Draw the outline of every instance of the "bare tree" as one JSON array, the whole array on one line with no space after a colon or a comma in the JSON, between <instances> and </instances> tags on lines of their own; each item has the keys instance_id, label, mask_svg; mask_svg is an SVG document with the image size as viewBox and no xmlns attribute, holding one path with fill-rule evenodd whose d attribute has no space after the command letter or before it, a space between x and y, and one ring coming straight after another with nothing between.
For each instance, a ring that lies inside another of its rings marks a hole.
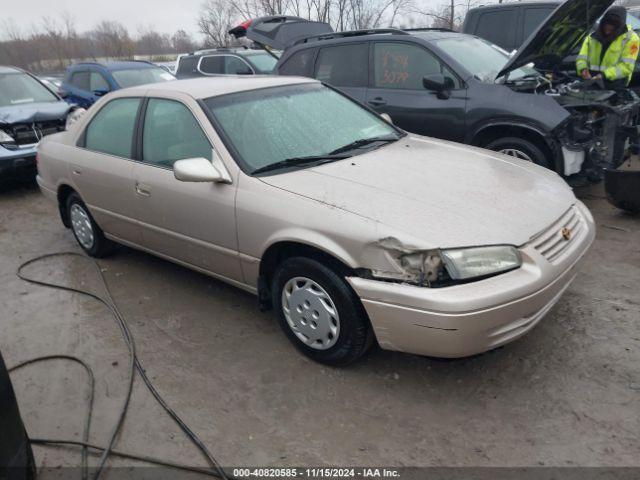
<instances>
[{"instance_id":1,"label":"bare tree","mask_svg":"<svg viewBox=\"0 0 640 480\"><path fill-rule=\"evenodd\" d=\"M223 0L208 0L202 5L198 20L198 24L200 31L205 37L205 44L208 46L222 47L230 45L234 39L227 32L234 26L237 21L238 13L237 9L231 1Z\"/></svg>"},{"instance_id":2,"label":"bare tree","mask_svg":"<svg viewBox=\"0 0 640 480\"><path fill-rule=\"evenodd\" d=\"M134 46L127 30L121 23L114 21L110 21L104 20L97 25L89 34L93 40L96 47L96 53L100 56L111 58L133 58Z\"/></svg>"},{"instance_id":3,"label":"bare tree","mask_svg":"<svg viewBox=\"0 0 640 480\"><path fill-rule=\"evenodd\" d=\"M190 35L184 30L179 30L174 33L171 39L172 47L174 53L184 53L193 51L196 49L196 45Z\"/></svg>"}]
</instances>

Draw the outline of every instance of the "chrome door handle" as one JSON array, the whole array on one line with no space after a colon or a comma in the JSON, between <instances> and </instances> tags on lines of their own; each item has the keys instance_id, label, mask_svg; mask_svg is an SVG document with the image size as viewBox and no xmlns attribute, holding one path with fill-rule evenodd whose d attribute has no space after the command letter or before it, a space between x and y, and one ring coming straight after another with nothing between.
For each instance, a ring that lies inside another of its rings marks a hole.
<instances>
[{"instance_id":1,"label":"chrome door handle","mask_svg":"<svg viewBox=\"0 0 640 480\"><path fill-rule=\"evenodd\" d=\"M73 169L72 172L74 175L79 176L83 173L82 172L80 169Z\"/></svg>"},{"instance_id":2,"label":"chrome door handle","mask_svg":"<svg viewBox=\"0 0 640 480\"><path fill-rule=\"evenodd\" d=\"M370 105L375 106L383 106L387 104L387 101L380 97L376 97L368 102Z\"/></svg>"},{"instance_id":3,"label":"chrome door handle","mask_svg":"<svg viewBox=\"0 0 640 480\"><path fill-rule=\"evenodd\" d=\"M150 196L151 194L151 188L145 185L136 182L135 187L136 193L143 196Z\"/></svg>"}]
</instances>

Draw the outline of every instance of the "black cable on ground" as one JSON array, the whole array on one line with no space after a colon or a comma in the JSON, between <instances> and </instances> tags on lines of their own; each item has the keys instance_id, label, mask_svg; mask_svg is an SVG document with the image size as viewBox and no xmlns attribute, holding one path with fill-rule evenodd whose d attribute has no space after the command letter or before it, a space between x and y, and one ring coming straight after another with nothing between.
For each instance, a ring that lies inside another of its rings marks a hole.
<instances>
[{"instance_id":1,"label":"black cable on ground","mask_svg":"<svg viewBox=\"0 0 640 480\"><path fill-rule=\"evenodd\" d=\"M11 373L24 367L41 362L53 360L65 360L74 362L79 364L84 368L87 373L89 381L89 394L87 410L83 431L83 442L87 443L89 440L90 425L92 416L95 387L95 379L91 367L79 358L68 355L49 355L28 360L20 363L8 369L8 372ZM82 479L87 480L88 476L88 446L84 445L82 448L81 459Z\"/></svg>"},{"instance_id":2,"label":"black cable on ground","mask_svg":"<svg viewBox=\"0 0 640 480\"><path fill-rule=\"evenodd\" d=\"M62 252L50 254L41 255L21 264L17 271L17 276L24 281L37 285L76 293L87 296L101 303L109 309L117 321L129 351L129 377L126 396L119 414L118 419L111 433L107 448L97 447L88 444L88 440L81 442L58 440L41 440L40 443L53 444L77 445L102 451L94 480L100 480L107 458L113 453L113 447L127 412L133 388L135 369L139 373L150 392L162 407L201 452L214 470L210 471L203 469L202 473L207 472L224 480L229 478L225 473L219 463L204 444L171 407L167 404L149 379L136 354L135 343L125 318L119 310L114 300L101 268L97 261L75 252ZM36 279L26 276L22 272L26 267L40 261L56 257L78 257L93 264L100 279L107 298L102 297L89 291ZM178 464L171 465L167 462L149 457L135 456L139 460L192 471L197 471L201 470ZM25 365L50 358L44 357L23 362ZM88 416L89 425L93 401ZM75 357L60 356L76 361ZM14 369L24 365L20 364L12 368ZM79 362L88 368L84 362ZM118 453L120 457L126 454Z\"/></svg>"}]
</instances>

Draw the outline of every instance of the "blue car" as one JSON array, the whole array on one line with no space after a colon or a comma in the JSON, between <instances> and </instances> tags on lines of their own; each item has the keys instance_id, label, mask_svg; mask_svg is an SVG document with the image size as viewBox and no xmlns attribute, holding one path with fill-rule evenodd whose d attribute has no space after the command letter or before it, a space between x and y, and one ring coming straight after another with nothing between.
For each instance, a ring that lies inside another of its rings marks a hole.
<instances>
[{"instance_id":1,"label":"blue car","mask_svg":"<svg viewBox=\"0 0 640 480\"><path fill-rule=\"evenodd\" d=\"M31 74L15 67L0 67L0 184L12 181L34 179L36 172L36 148L43 136L65 130L67 117L75 107L68 104Z\"/></svg>"},{"instance_id":2,"label":"blue car","mask_svg":"<svg viewBox=\"0 0 640 480\"><path fill-rule=\"evenodd\" d=\"M102 96L114 90L146 84L175 80L174 76L162 68L149 62L139 61L124 61L120 62L97 63L92 62L73 64L67 68L61 88L61 94L68 103L77 105L84 108L88 108Z\"/></svg>"}]
</instances>

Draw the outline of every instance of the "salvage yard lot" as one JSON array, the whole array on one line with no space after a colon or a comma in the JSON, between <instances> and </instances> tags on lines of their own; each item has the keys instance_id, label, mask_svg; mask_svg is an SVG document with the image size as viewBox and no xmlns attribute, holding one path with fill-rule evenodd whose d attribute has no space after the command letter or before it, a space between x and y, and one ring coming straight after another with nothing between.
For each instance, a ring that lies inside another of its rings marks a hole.
<instances>
[{"instance_id":1,"label":"salvage yard lot","mask_svg":"<svg viewBox=\"0 0 640 480\"><path fill-rule=\"evenodd\" d=\"M504 348L463 360L439 360L376 350L347 369L333 369L315 363L299 354L281 333L271 313L260 313L254 297L223 283L146 254L124 248L101 263L117 303L130 322L142 364L160 392L204 441L223 465L403 465L514 466L527 465L640 466L640 218L618 211L606 203L600 186L578 194L595 215L598 236L576 280L547 317L531 333ZM70 231L62 227L55 208L33 187L11 187L0 191L0 257L2 330L0 346L8 366L41 355L65 353L80 356L94 368L97 388L92 443L105 444L125 392L128 353L116 324L104 308L79 296L26 284L14 275L19 264L35 256L55 251L80 251ZM82 371L59 362L12 376L23 416L30 436L80 439L87 386ZM196 464L204 461L137 380L130 409L116 449ZM89 264L56 259L27 271L29 275L97 286ZM35 448L38 465L78 465L79 451ZM112 465L127 464L113 458Z\"/></svg>"}]
</instances>

